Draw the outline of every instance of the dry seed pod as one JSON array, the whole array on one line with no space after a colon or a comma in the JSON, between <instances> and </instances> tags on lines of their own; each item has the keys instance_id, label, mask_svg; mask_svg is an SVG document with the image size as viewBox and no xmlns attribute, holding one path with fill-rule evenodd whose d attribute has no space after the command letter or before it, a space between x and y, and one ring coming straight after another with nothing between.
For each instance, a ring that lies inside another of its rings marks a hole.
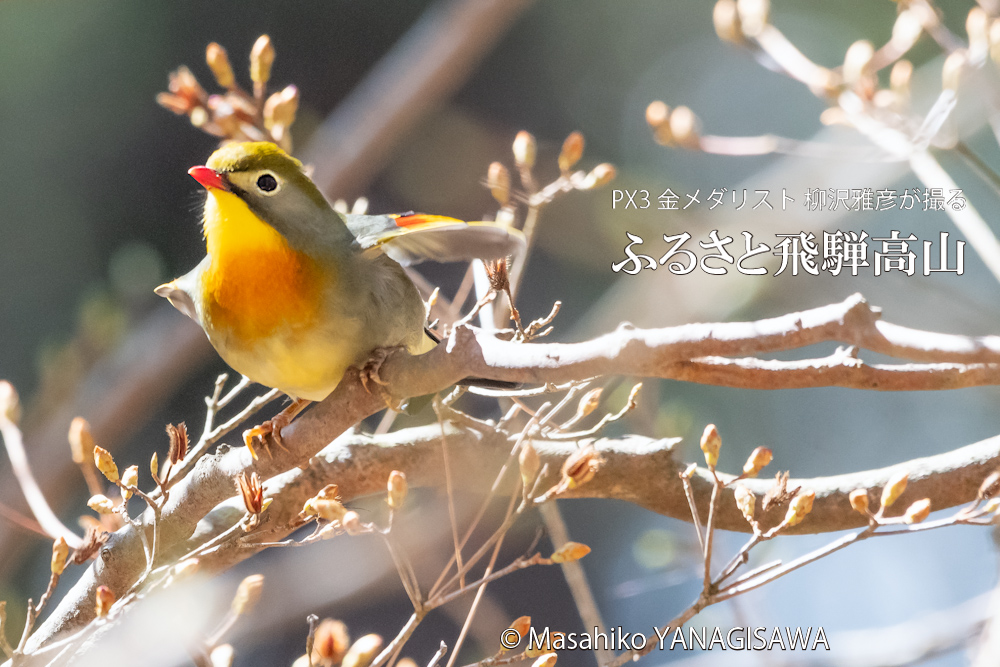
<instances>
[{"instance_id":1,"label":"dry seed pod","mask_svg":"<svg viewBox=\"0 0 1000 667\"><path fill-rule=\"evenodd\" d=\"M82 417L76 417L72 420L68 434L68 438L74 463L81 464L85 463L90 455L91 456L95 445L90 425L88 421Z\"/></svg>"},{"instance_id":2,"label":"dry seed pod","mask_svg":"<svg viewBox=\"0 0 1000 667\"><path fill-rule=\"evenodd\" d=\"M352 645L343 659L340 667L368 667L382 648L383 640L378 634L369 634L360 638Z\"/></svg>"},{"instance_id":3,"label":"dry seed pod","mask_svg":"<svg viewBox=\"0 0 1000 667\"><path fill-rule=\"evenodd\" d=\"M69 548L65 539L61 535L53 544L51 557L50 570L53 575L61 575L64 571L69 553Z\"/></svg>"},{"instance_id":4,"label":"dry seed pod","mask_svg":"<svg viewBox=\"0 0 1000 667\"><path fill-rule=\"evenodd\" d=\"M116 599L114 594L111 589L104 585L99 585L95 593L95 613L98 618L105 618L110 611Z\"/></svg>"},{"instance_id":5,"label":"dry seed pod","mask_svg":"<svg viewBox=\"0 0 1000 667\"><path fill-rule=\"evenodd\" d=\"M867 489L856 489L849 494L849 500L853 509L859 513L867 516L869 511L869 498Z\"/></svg>"},{"instance_id":6,"label":"dry seed pod","mask_svg":"<svg viewBox=\"0 0 1000 667\"><path fill-rule=\"evenodd\" d=\"M908 507L904 514L904 521L908 524L917 524L922 522L929 515L931 508L931 502L929 498L924 498L913 503Z\"/></svg>"},{"instance_id":7,"label":"dry seed pod","mask_svg":"<svg viewBox=\"0 0 1000 667\"><path fill-rule=\"evenodd\" d=\"M561 172L567 172L580 160L583 154L585 143L583 135L579 132L573 131L565 140L558 158L558 164Z\"/></svg>"},{"instance_id":8,"label":"dry seed pod","mask_svg":"<svg viewBox=\"0 0 1000 667\"><path fill-rule=\"evenodd\" d=\"M710 469L714 469L718 463L718 459L721 447L721 438L715 425L710 423L705 428L700 441L700 448L703 452L707 464Z\"/></svg>"},{"instance_id":9,"label":"dry seed pod","mask_svg":"<svg viewBox=\"0 0 1000 667\"><path fill-rule=\"evenodd\" d=\"M254 472L248 477L245 472L241 472L236 479L236 488L240 493L246 509L249 513L255 515L260 514L263 510L264 501L262 485L258 474Z\"/></svg>"},{"instance_id":10,"label":"dry seed pod","mask_svg":"<svg viewBox=\"0 0 1000 667\"><path fill-rule=\"evenodd\" d=\"M748 477L754 477L773 460L773 455L772 450L764 447L757 447L751 454L743 467L743 473Z\"/></svg>"},{"instance_id":11,"label":"dry seed pod","mask_svg":"<svg viewBox=\"0 0 1000 667\"><path fill-rule=\"evenodd\" d=\"M119 482L119 475L117 467L111 454L106 450L99 446L95 446L94 451L94 456L95 464L98 469L110 482L115 483Z\"/></svg>"},{"instance_id":12,"label":"dry seed pod","mask_svg":"<svg viewBox=\"0 0 1000 667\"><path fill-rule=\"evenodd\" d=\"M338 620L326 618L319 625L316 630L313 647L313 662L327 667L340 663L346 654L350 644L349 634L346 625Z\"/></svg>"},{"instance_id":13,"label":"dry seed pod","mask_svg":"<svg viewBox=\"0 0 1000 667\"><path fill-rule=\"evenodd\" d=\"M244 615L250 612L257 603L260 597L264 579L263 575L255 574L247 577L242 580L234 597L231 605L232 611L236 616Z\"/></svg>"},{"instance_id":14,"label":"dry seed pod","mask_svg":"<svg viewBox=\"0 0 1000 667\"><path fill-rule=\"evenodd\" d=\"M509 202L510 190L510 177L509 172L505 166L499 162L492 162L489 166L487 178L487 184L494 199L502 206L506 206Z\"/></svg>"},{"instance_id":15,"label":"dry seed pod","mask_svg":"<svg viewBox=\"0 0 1000 667\"><path fill-rule=\"evenodd\" d=\"M522 130L517 134L513 143L512 149L516 165L520 168L525 169L530 169L534 166L537 152L537 144L534 136L528 132Z\"/></svg>"},{"instance_id":16,"label":"dry seed pod","mask_svg":"<svg viewBox=\"0 0 1000 667\"><path fill-rule=\"evenodd\" d=\"M899 497L905 491L908 480L908 474L905 472L898 472L891 475L883 489L881 500L881 507L884 509L890 507Z\"/></svg>"},{"instance_id":17,"label":"dry seed pod","mask_svg":"<svg viewBox=\"0 0 1000 667\"><path fill-rule=\"evenodd\" d=\"M228 89L233 87L235 83L235 78L226 50L219 43L211 42L206 49L206 61L220 87Z\"/></svg>"},{"instance_id":18,"label":"dry seed pod","mask_svg":"<svg viewBox=\"0 0 1000 667\"><path fill-rule=\"evenodd\" d=\"M562 563L575 561L580 559L590 553L591 549L589 546L576 542L569 541L552 554L550 560L555 563Z\"/></svg>"},{"instance_id":19,"label":"dry seed pod","mask_svg":"<svg viewBox=\"0 0 1000 667\"><path fill-rule=\"evenodd\" d=\"M270 77L272 65L275 58L275 51L272 43L268 35L261 35L256 41L251 51L250 58L250 71L251 79L254 83L259 85L266 84Z\"/></svg>"}]
</instances>

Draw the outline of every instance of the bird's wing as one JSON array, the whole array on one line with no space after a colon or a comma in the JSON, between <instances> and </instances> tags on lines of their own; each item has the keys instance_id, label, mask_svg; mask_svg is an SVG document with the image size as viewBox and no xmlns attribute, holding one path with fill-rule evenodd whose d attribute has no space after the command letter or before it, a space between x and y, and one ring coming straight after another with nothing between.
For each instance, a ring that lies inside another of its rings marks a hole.
<instances>
[{"instance_id":1,"label":"bird's wing","mask_svg":"<svg viewBox=\"0 0 1000 667\"><path fill-rule=\"evenodd\" d=\"M197 288L200 274L207 265L209 258L205 257L199 265L186 274L168 283L159 286L154 289L154 293L167 299L175 308L195 321L200 322L194 300L192 296Z\"/></svg>"},{"instance_id":2,"label":"bird's wing","mask_svg":"<svg viewBox=\"0 0 1000 667\"><path fill-rule=\"evenodd\" d=\"M345 216L347 224L362 249L380 248L394 260L405 266L429 260L441 262L467 261L473 259L496 259L522 253L525 248L524 236L520 231L506 224L488 221L467 222L443 216L418 214L371 216L351 214Z\"/></svg>"}]
</instances>

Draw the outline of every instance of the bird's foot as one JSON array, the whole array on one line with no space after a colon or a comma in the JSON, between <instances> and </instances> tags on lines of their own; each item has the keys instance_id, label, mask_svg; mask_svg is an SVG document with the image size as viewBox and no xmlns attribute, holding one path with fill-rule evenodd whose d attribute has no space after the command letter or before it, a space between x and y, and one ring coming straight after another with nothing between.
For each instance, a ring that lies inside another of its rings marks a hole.
<instances>
[{"instance_id":1,"label":"bird's foot","mask_svg":"<svg viewBox=\"0 0 1000 667\"><path fill-rule=\"evenodd\" d=\"M380 387L385 386L387 383L380 378L379 373L381 366L392 353L397 350L404 349L403 346L391 346L389 347L381 347L374 350L369 358L361 368L359 374L361 382L366 392L371 393L369 382L373 382Z\"/></svg>"},{"instance_id":2,"label":"bird's foot","mask_svg":"<svg viewBox=\"0 0 1000 667\"><path fill-rule=\"evenodd\" d=\"M267 445L267 438L269 434L276 445L287 452L289 451L282 441L281 430L290 424L293 420L311 401L302 399L294 399L290 405L285 408L271 419L264 422L259 425L247 430L243 434L244 442L255 461L258 457L254 447L254 440L259 440L270 458L270 451Z\"/></svg>"}]
</instances>

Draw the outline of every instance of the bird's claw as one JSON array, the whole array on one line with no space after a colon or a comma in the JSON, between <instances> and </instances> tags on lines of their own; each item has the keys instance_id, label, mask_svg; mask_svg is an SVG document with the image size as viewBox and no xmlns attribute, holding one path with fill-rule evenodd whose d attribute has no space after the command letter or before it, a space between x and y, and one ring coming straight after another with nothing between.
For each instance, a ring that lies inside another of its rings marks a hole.
<instances>
[{"instance_id":1,"label":"bird's claw","mask_svg":"<svg viewBox=\"0 0 1000 667\"><path fill-rule=\"evenodd\" d=\"M259 439L260 443L264 445L266 451L270 458L270 451L266 439L269 434L274 442L283 450L288 451L284 445L281 436L281 430L291 422L295 415L288 415L284 412L280 412L271 419L264 422L259 425L244 431L243 436L244 442L255 461L259 458L254 448L253 443L255 439Z\"/></svg>"}]
</instances>

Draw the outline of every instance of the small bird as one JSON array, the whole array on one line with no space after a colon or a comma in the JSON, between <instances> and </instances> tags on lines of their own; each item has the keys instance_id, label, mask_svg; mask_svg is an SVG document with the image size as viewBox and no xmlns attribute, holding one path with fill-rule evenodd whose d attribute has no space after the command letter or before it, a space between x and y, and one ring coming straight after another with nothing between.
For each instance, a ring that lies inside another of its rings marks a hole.
<instances>
[{"instance_id":1,"label":"small bird","mask_svg":"<svg viewBox=\"0 0 1000 667\"><path fill-rule=\"evenodd\" d=\"M301 163L273 144L265 142L230 143L214 152L205 165L191 168L188 173L208 191L202 220L207 256L190 272L154 290L201 326L220 356L234 369L257 383L281 390L294 400L273 419L243 433L244 441L256 459L253 440L271 434L280 445L280 430L311 402L322 400L336 388L348 368L365 366L377 382L377 368L388 349L403 348L413 355L431 350L438 342L425 328L425 304L402 266L424 260L448 261L500 258L521 251L524 237L508 225L486 222L469 223L441 216L413 214L375 216L342 214L334 210L304 171Z\"/></svg>"}]
</instances>

